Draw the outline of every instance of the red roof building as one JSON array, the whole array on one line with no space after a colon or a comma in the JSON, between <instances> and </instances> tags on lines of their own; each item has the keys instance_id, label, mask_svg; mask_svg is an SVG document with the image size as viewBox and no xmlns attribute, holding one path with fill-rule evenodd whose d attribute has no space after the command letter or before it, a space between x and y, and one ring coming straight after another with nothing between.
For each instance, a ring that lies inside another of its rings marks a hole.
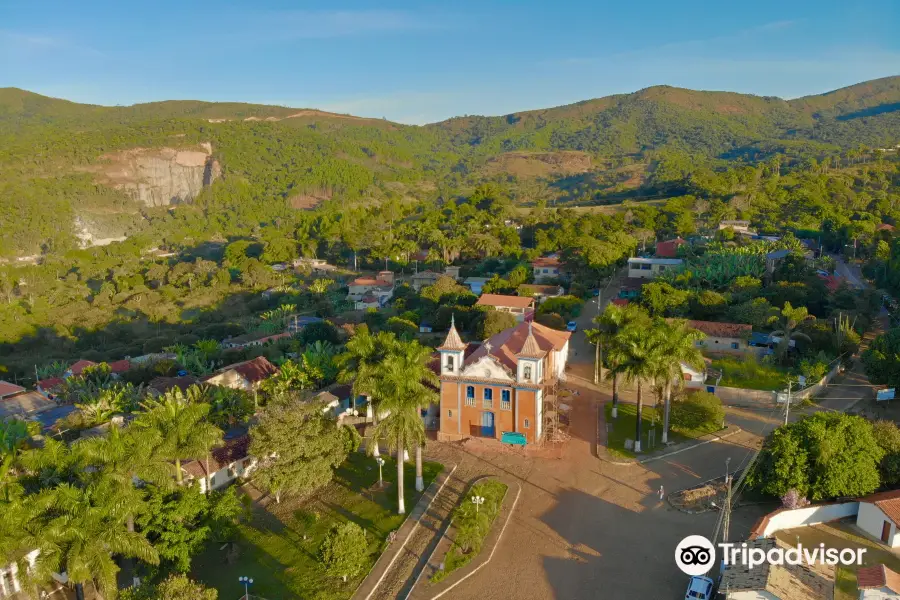
<instances>
[{"instance_id":1,"label":"red roof building","mask_svg":"<svg viewBox=\"0 0 900 600\"><path fill-rule=\"evenodd\" d=\"M677 238L657 243L656 248L655 256L662 258L677 258L678 248L686 243L686 241L678 236Z\"/></svg>"},{"instance_id":2,"label":"red roof building","mask_svg":"<svg viewBox=\"0 0 900 600\"><path fill-rule=\"evenodd\" d=\"M0 380L0 399L7 398L26 391L25 388L9 382Z\"/></svg>"},{"instance_id":3,"label":"red roof building","mask_svg":"<svg viewBox=\"0 0 900 600\"><path fill-rule=\"evenodd\" d=\"M96 366L97 363L88 360L80 359L70 366L68 370L73 376L77 376L81 375L84 370L89 367Z\"/></svg>"},{"instance_id":4,"label":"red roof building","mask_svg":"<svg viewBox=\"0 0 900 600\"><path fill-rule=\"evenodd\" d=\"M278 372L278 368L264 357L260 356L250 360L226 366L204 380L211 385L218 385L235 389L242 389L246 391L255 391L263 381Z\"/></svg>"},{"instance_id":5,"label":"red roof building","mask_svg":"<svg viewBox=\"0 0 900 600\"><path fill-rule=\"evenodd\" d=\"M533 319L535 304L534 298L522 296L511 296L495 294L482 294L476 304L476 306L487 306L499 311L508 312L514 315L519 322Z\"/></svg>"},{"instance_id":6,"label":"red roof building","mask_svg":"<svg viewBox=\"0 0 900 600\"><path fill-rule=\"evenodd\" d=\"M862 567L857 570L857 587L861 590L876 590L884 588L895 594L900 595L900 574L892 570L882 564L868 567ZM872 596L873 599L880 596Z\"/></svg>"}]
</instances>

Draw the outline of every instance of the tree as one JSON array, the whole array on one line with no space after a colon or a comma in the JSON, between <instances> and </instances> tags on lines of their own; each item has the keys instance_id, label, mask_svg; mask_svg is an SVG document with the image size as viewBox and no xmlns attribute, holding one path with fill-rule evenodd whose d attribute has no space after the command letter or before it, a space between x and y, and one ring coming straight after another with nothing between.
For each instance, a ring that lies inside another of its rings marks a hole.
<instances>
[{"instance_id":1,"label":"tree","mask_svg":"<svg viewBox=\"0 0 900 600\"><path fill-rule=\"evenodd\" d=\"M602 380L602 366L604 362L604 349L609 353L606 358L611 368L615 366L613 360L622 354L612 350L612 345L620 341L620 334L628 328L649 325L650 317L642 307L630 303L624 307L609 303L601 314L594 318L594 322L599 326L586 332L589 341L598 345L597 360L597 368L598 378ZM612 417L617 418L618 394L618 374L613 368L612 375L612 382L613 386L612 395Z\"/></svg>"},{"instance_id":2,"label":"tree","mask_svg":"<svg viewBox=\"0 0 900 600\"><path fill-rule=\"evenodd\" d=\"M517 323L515 316L508 312L489 309L483 311L481 318L478 323L476 335L482 340L486 340L494 335L512 327L515 327Z\"/></svg>"},{"instance_id":3,"label":"tree","mask_svg":"<svg viewBox=\"0 0 900 600\"><path fill-rule=\"evenodd\" d=\"M140 530L153 545L161 559L166 561L175 570L184 573L190 569L192 557L201 551L210 538L220 542L228 537L234 522L243 513L243 508L233 488L207 495L202 494L197 486L169 489L149 484L144 490L146 509L137 520Z\"/></svg>"},{"instance_id":4,"label":"tree","mask_svg":"<svg viewBox=\"0 0 900 600\"><path fill-rule=\"evenodd\" d=\"M863 352L861 357L865 368L866 373L872 383L894 387L900 386L900 328L893 328L875 338L867 349Z\"/></svg>"},{"instance_id":5,"label":"tree","mask_svg":"<svg viewBox=\"0 0 900 600\"><path fill-rule=\"evenodd\" d=\"M873 434L879 447L883 450L884 456L880 464L880 471L882 482L889 485L895 485L900 482L900 428L892 421L880 420L873 423Z\"/></svg>"},{"instance_id":6,"label":"tree","mask_svg":"<svg viewBox=\"0 0 900 600\"><path fill-rule=\"evenodd\" d=\"M840 497L858 497L871 493L880 486L879 466L885 451L878 445L871 423L861 417L838 413L817 413L789 425L780 427L767 437L759 457L758 469L751 473L749 482L765 493L781 497L792 489L815 502Z\"/></svg>"},{"instance_id":7,"label":"tree","mask_svg":"<svg viewBox=\"0 0 900 600\"><path fill-rule=\"evenodd\" d=\"M705 391L697 391L688 394L680 401L673 403L672 408L671 423L676 427L684 429L698 429L713 425L717 427L725 420L725 411L719 398L713 394Z\"/></svg>"},{"instance_id":8,"label":"tree","mask_svg":"<svg viewBox=\"0 0 900 600\"><path fill-rule=\"evenodd\" d=\"M275 495L276 502L280 502L282 494L308 495L328 484L332 480L334 469L347 458L346 434L334 419L323 414L321 403L302 400L294 394L286 394L274 399L260 411L258 424L251 428L250 455L260 457L260 463L254 477L256 483Z\"/></svg>"},{"instance_id":9,"label":"tree","mask_svg":"<svg viewBox=\"0 0 900 600\"><path fill-rule=\"evenodd\" d=\"M353 577L363 571L368 560L368 543L365 531L357 524L349 521L340 525L336 525L326 536L320 549L320 559L329 575L342 578L345 583L349 577Z\"/></svg>"},{"instance_id":10,"label":"tree","mask_svg":"<svg viewBox=\"0 0 900 600\"><path fill-rule=\"evenodd\" d=\"M414 448L416 457L416 490L423 490L421 449L425 442L424 424L420 415L420 409L438 401L438 394L434 391L438 385L438 378L428 366L431 351L415 341L404 343L386 359L374 381L373 392L377 410L388 412L388 416L375 426L373 437L373 445L384 439L390 449L397 452L398 514L405 513L403 474L405 450L410 447Z\"/></svg>"},{"instance_id":11,"label":"tree","mask_svg":"<svg viewBox=\"0 0 900 600\"><path fill-rule=\"evenodd\" d=\"M138 415L132 426L155 433L160 439L159 452L164 456L174 461L175 477L179 485L183 483L182 460L204 458L222 439L222 431L207 420L210 410L210 405L205 403L190 403L179 388L175 388L158 399L148 400L143 406L144 411Z\"/></svg>"},{"instance_id":12,"label":"tree","mask_svg":"<svg viewBox=\"0 0 900 600\"><path fill-rule=\"evenodd\" d=\"M697 369L702 369L704 365L703 356L695 344L706 336L698 331L687 326L687 322L680 320L669 322L658 319L653 326L658 330L656 337L661 346L658 351L658 359L655 363L657 380L661 383L664 391L664 415L662 437L662 444L668 443L668 436L673 384L680 385L683 380L682 373L682 363Z\"/></svg>"},{"instance_id":13,"label":"tree","mask_svg":"<svg viewBox=\"0 0 900 600\"><path fill-rule=\"evenodd\" d=\"M648 331L645 327L633 325L621 331L618 336L610 351L610 358L615 365L611 370L614 376L621 377L627 382L637 384L637 403L635 453L641 451L643 393L643 385L645 381L652 380L660 370L660 353L663 346L661 339L661 332L659 328L652 328Z\"/></svg>"},{"instance_id":14,"label":"tree","mask_svg":"<svg viewBox=\"0 0 900 600\"><path fill-rule=\"evenodd\" d=\"M208 588L204 585L194 581L182 574L171 574L167 578L157 585L147 584L137 587L128 588L119 595L120 600L218 600L218 592L213 588Z\"/></svg>"},{"instance_id":15,"label":"tree","mask_svg":"<svg viewBox=\"0 0 900 600\"><path fill-rule=\"evenodd\" d=\"M3 497L9 502L9 495L10 476L13 466L21 451L27 448L33 435L39 434L40 428L38 422L28 422L12 418L5 421L0 421L0 483L3 489Z\"/></svg>"},{"instance_id":16,"label":"tree","mask_svg":"<svg viewBox=\"0 0 900 600\"><path fill-rule=\"evenodd\" d=\"M311 344L320 341L336 345L340 342L340 338L337 328L329 322L322 321L309 324L303 327L298 336L299 342L303 345Z\"/></svg>"},{"instance_id":17,"label":"tree","mask_svg":"<svg viewBox=\"0 0 900 600\"><path fill-rule=\"evenodd\" d=\"M811 341L807 334L797 331L796 328L805 321L813 318L808 312L807 307L801 307L793 308L790 302L786 302L781 312L781 320L778 328L771 333L771 337L780 337L781 339L776 348L776 353L783 361L790 346L790 340L802 339L808 342Z\"/></svg>"}]
</instances>

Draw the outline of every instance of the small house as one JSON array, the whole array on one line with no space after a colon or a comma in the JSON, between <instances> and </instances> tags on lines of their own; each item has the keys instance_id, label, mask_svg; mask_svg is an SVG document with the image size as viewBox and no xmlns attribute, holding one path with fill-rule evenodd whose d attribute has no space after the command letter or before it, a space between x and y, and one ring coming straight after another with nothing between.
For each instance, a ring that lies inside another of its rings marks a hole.
<instances>
[{"instance_id":1,"label":"small house","mask_svg":"<svg viewBox=\"0 0 900 600\"><path fill-rule=\"evenodd\" d=\"M766 562L751 569L744 564L732 564L724 567L718 593L727 600L834 600L834 567L818 563L791 565L786 562L782 565ZM789 547L774 538L762 538L746 542L748 552L758 549L766 553L777 548L784 550Z\"/></svg>"},{"instance_id":2,"label":"small house","mask_svg":"<svg viewBox=\"0 0 900 600\"><path fill-rule=\"evenodd\" d=\"M385 295L389 298L393 295L394 280L393 273L388 271L382 271L375 277L359 277L350 282L348 286L348 299L352 301L357 301L368 295Z\"/></svg>"},{"instance_id":3,"label":"small house","mask_svg":"<svg viewBox=\"0 0 900 600\"><path fill-rule=\"evenodd\" d=\"M685 363L680 363L684 387L688 389L703 389L706 378L706 374L705 370L699 370Z\"/></svg>"},{"instance_id":4,"label":"small house","mask_svg":"<svg viewBox=\"0 0 900 600\"><path fill-rule=\"evenodd\" d=\"M684 239L677 237L670 240L658 242L655 251L655 256L659 258L676 258L678 253L678 248L687 243Z\"/></svg>"},{"instance_id":5,"label":"small house","mask_svg":"<svg viewBox=\"0 0 900 600\"><path fill-rule=\"evenodd\" d=\"M292 334L286 332L275 334L269 334L257 332L234 337L223 341L221 345L226 349L246 348L251 347L257 347L276 342L280 340L290 338Z\"/></svg>"},{"instance_id":6,"label":"small house","mask_svg":"<svg viewBox=\"0 0 900 600\"><path fill-rule=\"evenodd\" d=\"M460 273L461 267L457 266L446 266L444 270L445 275L453 278L453 279L458 281L460 278Z\"/></svg>"},{"instance_id":7,"label":"small house","mask_svg":"<svg viewBox=\"0 0 900 600\"><path fill-rule=\"evenodd\" d=\"M859 510L857 516L856 525L875 540L879 540L886 545L892 548L900 548L900 535L898 535L898 524L900 524L900 490L893 490L874 494L860 499Z\"/></svg>"},{"instance_id":8,"label":"small house","mask_svg":"<svg viewBox=\"0 0 900 600\"><path fill-rule=\"evenodd\" d=\"M476 303L476 306L487 306L499 311L511 313L515 316L518 322L529 321L533 319L535 306L535 301L533 298L518 296L511 296L495 294L483 294Z\"/></svg>"},{"instance_id":9,"label":"small house","mask_svg":"<svg viewBox=\"0 0 900 600\"><path fill-rule=\"evenodd\" d=\"M706 337L696 342L696 346L704 351L712 353L737 354L744 354L749 348L748 342L752 333L752 326L747 324L741 324L693 320L689 320L686 325L703 333Z\"/></svg>"},{"instance_id":10,"label":"small house","mask_svg":"<svg viewBox=\"0 0 900 600\"><path fill-rule=\"evenodd\" d=\"M525 297L532 297L539 304L548 298L557 297L564 295L564 290L561 286L555 285L523 284L518 287L518 295Z\"/></svg>"},{"instance_id":11,"label":"small house","mask_svg":"<svg viewBox=\"0 0 900 600\"><path fill-rule=\"evenodd\" d=\"M873 566L859 568L856 573L857 587L859 591L858 600L900 600L900 574L882 564Z\"/></svg>"},{"instance_id":12,"label":"small house","mask_svg":"<svg viewBox=\"0 0 900 600\"><path fill-rule=\"evenodd\" d=\"M724 220L719 223L718 228L719 230L728 229L732 229L735 233L745 235L755 235L755 231L751 230L751 224L749 220Z\"/></svg>"},{"instance_id":13,"label":"small house","mask_svg":"<svg viewBox=\"0 0 900 600\"><path fill-rule=\"evenodd\" d=\"M226 366L205 380L207 384L245 390L249 392L256 391L264 380L277 373L279 369L264 357L260 356L250 360Z\"/></svg>"},{"instance_id":14,"label":"small house","mask_svg":"<svg viewBox=\"0 0 900 600\"><path fill-rule=\"evenodd\" d=\"M666 271L680 268L683 263L683 259L671 258L652 258L634 257L628 259L628 277L638 279L651 279Z\"/></svg>"},{"instance_id":15,"label":"small house","mask_svg":"<svg viewBox=\"0 0 900 600\"><path fill-rule=\"evenodd\" d=\"M564 276L563 269L563 265L558 255L549 255L551 256L542 257L535 259L532 263L534 279L537 283L558 279Z\"/></svg>"},{"instance_id":16,"label":"small house","mask_svg":"<svg viewBox=\"0 0 900 600\"><path fill-rule=\"evenodd\" d=\"M9 382L0 380L0 400L1 400L20 394L26 391L25 388Z\"/></svg>"},{"instance_id":17,"label":"small house","mask_svg":"<svg viewBox=\"0 0 900 600\"><path fill-rule=\"evenodd\" d=\"M429 270L424 271L412 275L411 280L411 284L414 290L418 291L425 287L433 285L444 275Z\"/></svg>"},{"instance_id":18,"label":"small house","mask_svg":"<svg viewBox=\"0 0 900 600\"><path fill-rule=\"evenodd\" d=\"M204 493L208 490L217 490L250 473L257 467L257 460L249 455L250 436L246 433L240 436L226 441L222 447L214 449L210 454L208 458L183 462L182 469L189 480L198 481L200 488L200 492Z\"/></svg>"}]
</instances>

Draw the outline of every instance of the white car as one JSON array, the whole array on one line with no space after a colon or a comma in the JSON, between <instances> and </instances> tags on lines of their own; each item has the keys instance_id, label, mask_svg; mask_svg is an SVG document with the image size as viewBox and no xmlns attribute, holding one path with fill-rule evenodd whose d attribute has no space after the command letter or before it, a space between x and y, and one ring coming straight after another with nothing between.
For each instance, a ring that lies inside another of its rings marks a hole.
<instances>
[{"instance_id":1,"label":"white car","mask_svg":"<svg viewBox=\"0 0 900 600\"><path fill-rule=\"evenodd\" d=\"M704 576L696 576L691 578L685 597L685 600L711 600L713 596L714 583L712 579Z\"/></svg>"}]
</instances>

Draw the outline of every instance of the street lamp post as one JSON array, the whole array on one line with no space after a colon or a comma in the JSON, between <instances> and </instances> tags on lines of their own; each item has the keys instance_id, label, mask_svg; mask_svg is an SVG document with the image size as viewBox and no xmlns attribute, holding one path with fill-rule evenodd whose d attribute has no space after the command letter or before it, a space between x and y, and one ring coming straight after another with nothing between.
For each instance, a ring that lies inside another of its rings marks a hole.
<instances>
[{"instance_id":1,"label":"street lamp post","mask_svg":"<svg viewBox=\"0 0 900 600\"><path fill-rule=\"evenodd\" d=\"M378 464L379 470L379 488L383 487L382 468L385 462L383 458L379 456L380 457L376 457L376 463Z\"/></svg>"},{"instance_id":2,"label":"street lamp post","mask_svg":"<svg viewBox=\"0 0 900 600\"><path fill-rule=\"evenodd\" d=\"M476 513L478 513L481 505L485 502L485 498L482 496L477 496L477 495L471 497L471 501L475 504L476 508Z\"/></svg>"},{"instance_id":3,"label":"street lamp post","mask_svg":"<svg viewBox=\"0 0 900 600\"><path fill-rule=\"evenodd\" d=\"M253 583L253 579L245 576L240 576L238 581L245 586L245 600L249 600L249 586Z\"/></svg>"}]
</instances>

